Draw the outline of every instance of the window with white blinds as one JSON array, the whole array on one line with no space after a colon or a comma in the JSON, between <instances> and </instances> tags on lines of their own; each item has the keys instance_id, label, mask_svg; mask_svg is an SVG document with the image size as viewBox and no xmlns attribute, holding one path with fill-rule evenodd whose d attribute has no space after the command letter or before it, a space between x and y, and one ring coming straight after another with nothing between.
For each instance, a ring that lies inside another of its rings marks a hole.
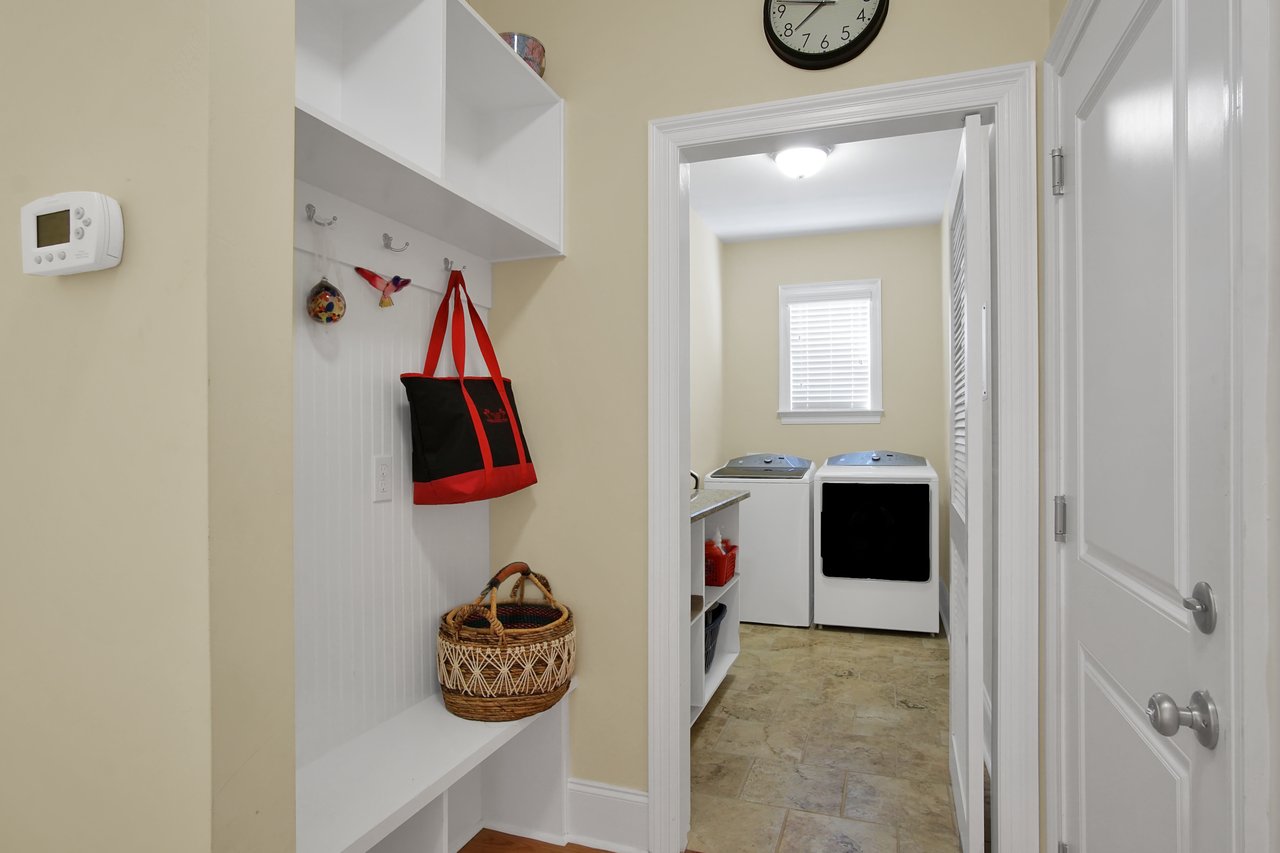
<instances>
[{"instance_id":1,"label":"window with white blinds","mask_svg":"<svg viewBox=\"0 0 1280 853\"><path fill-rule=\"evenodd\" d=\"M779 414L783 422L879 422L881 414L880 288L879 280L801 285L786 285L779 287L780 351L780 391Z\"/></svg>"}]
</instances>

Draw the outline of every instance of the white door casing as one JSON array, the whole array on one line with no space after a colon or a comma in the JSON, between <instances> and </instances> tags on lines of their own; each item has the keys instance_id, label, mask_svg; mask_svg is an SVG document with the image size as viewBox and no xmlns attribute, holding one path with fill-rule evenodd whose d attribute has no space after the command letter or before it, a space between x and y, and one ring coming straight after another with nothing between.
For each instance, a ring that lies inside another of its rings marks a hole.
<instances>
[{"instance_id":1,"label":"white door casing","mask_svg":"<svg viewBox=\"0 0 1280 853\"><path fill-rule=\"evenodd\" d=\"M657 853L679 853L685 840L681 805L680 700L681 635L687 638L688 601L678 599L680 574L688 570L686 485L689 458L687 280L680 173L681 163L774 150L779 143L802 136L814 144L957 127L968 113L979 112L990 121L995 176L994 205L999 240L992 261L1000 308L991 338L999 348L994 359L999 443L993 465L999 527L993 544L997 554L997 632L993 794L996 844L1004 851L1030 851L1039 846L1039 717L1033 712L1039 697L1039 441L1039 401L1034 64L1023 64L654 121L650 124L649 267L649 522L648 559L649 617L649 849Z\"/></svg>"},{"instance_id":2,"label":"white door casing","mask_svg":"<svg viewBox=\"0 0 1280 853\"><path fill-rule=\"evenodd\" d=\"M984 840L983 776L983 693L984 579L987 575L990 503L990 330L991 284L988 132L978 115L967 116L954 179L944 214L944 232L950 260L951 447L950 556L950 686L949 764L959 833L965 853L982 851Z\"/></svg>"},{"instance_id":3,"label":"white door casing","mask_svg":"<svg viewBox=\"0 0 1280 853\"><path fill-rule=\"evenodd\" d=\"M1239 365L1232 358L1235 134L1230 3L1181 0L1107 0L1081 20L1054 79L1057 140L1065 155L1067 182L1055 215L1058 246L1056 474L1068 505L1066 542L1056 547L1057 677L1046 699L1060 716L1059 835L1073 853L1125 850L1242 851L1239 780L1240 669L1232 602L1238 599L1241 574L1236 540L1240 507L1232 487L1241 474L1235 446ZM1185 728L1167 739L1150 726L1145 711L1150 695L1163 691L1185 706L1194 691L1207 689L1217 702L1222 738L1211 752ZM1214 634L1201 634L1182 602L1199 580L1212 584L1221 610Z\"/></svg>"}]
</instances>

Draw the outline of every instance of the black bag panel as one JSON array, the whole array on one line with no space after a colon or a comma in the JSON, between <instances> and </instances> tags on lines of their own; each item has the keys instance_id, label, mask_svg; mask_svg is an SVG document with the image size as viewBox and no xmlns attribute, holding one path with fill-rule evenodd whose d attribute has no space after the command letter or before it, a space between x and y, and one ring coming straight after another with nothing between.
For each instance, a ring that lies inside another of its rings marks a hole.
<instances>
[{"instance_id":1,"label":"black bag panel","mask_svg":"<svg viewBox=\"0 0 1280 853\"><path fill-rule=\"evenodd\" d=\"M490 445L494 467L520 464L519 452L512 431L510 419L495 385L491 380L482 378L470 379L464 380L478 412ZM525 452L525 459L532 462L524 438L511 383L504 379L503 386L512 409L511 414L515 419L515 425Z\"/></svg>"},{"instance_id":2,"label":"black bag panel","mask_svg":"<svg viewBox=\"0 0 1280 853\"><path fill-rule=\"evenodd\" d=\"M414 482L424 483L484 469L483 459L471 416L459 382L456 378L437 378L407 375L400 377L409 401L412 439L412 472ZM519 455L506 411L493 381L487 378L469 378L464 381L475 405L489 442L494 466L498 467L519 464ZM518 414L513 412L527 459L531 461ZM513 410L516 406L510 381L502 380Z\"/></svg>"}]
</instances>

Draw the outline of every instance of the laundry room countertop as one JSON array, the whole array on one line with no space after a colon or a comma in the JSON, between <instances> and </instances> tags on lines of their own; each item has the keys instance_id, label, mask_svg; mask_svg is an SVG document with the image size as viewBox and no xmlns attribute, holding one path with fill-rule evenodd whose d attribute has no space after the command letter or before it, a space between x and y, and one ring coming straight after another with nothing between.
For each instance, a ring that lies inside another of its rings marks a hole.
<instances>
[{"instance_id":1,"label":"laundry room countertop","mask_svg":"<svg viewBox=\"0 0 1280 853\"><path fill-rule=\"evenodd\" d=\"M692 497L689 503L690 517L690 523L703 519L716 512L750 497L750 492L743 490L711 489L698 489L692 491Z\"/></svg>"}]
</instances>

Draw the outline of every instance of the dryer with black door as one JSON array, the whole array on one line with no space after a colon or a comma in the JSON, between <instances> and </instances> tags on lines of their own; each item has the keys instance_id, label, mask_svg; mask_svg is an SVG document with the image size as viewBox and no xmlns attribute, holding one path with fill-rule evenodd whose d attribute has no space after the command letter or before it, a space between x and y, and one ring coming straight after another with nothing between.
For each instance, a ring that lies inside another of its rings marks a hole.
<instances>
[{"instance_id":1,"label":"dryer with black door","mask_svg":"<svg viewBox=\"0 0 1280 853\"><path fill-rule=\"evenodd\" d=\"M939 629L938 562L938 474L924 457L892 451L869 451L830 457L814 478L814 620L816 624L936 633Z\"/></svg>"},{"instance_id":2,"label":"dryer with black door","mask_svg":"<svg viewBox=\"0 0 1280 853\"><path fill-rule=\"evenodd\" d=\"M811 624L811 490L815 466L811 460L795 456L762 453L734 458L721 468L707 475L705 484L710 488L731 488L751 491L751 498L739 504L739 547L737 569L740 574L740 621L806 627Z\"/></svg>"}]
</instances>

